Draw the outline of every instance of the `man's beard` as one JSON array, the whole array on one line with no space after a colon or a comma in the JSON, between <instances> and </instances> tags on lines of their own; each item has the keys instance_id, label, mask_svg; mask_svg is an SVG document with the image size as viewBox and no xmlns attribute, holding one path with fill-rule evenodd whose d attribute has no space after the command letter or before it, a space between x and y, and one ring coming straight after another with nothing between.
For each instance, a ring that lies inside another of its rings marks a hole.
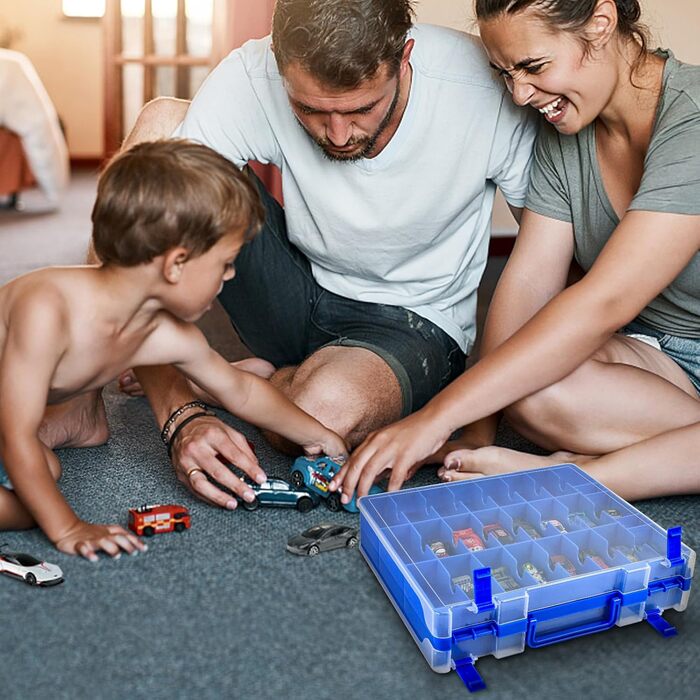
<instances>
[{"instance_id":1,"label":"man's beard","mask_svg":"<svg viewBox=\"0 0 700 700\"><path fill-rule=\"evenodd\" d=\"M321 149L328 160L335 162L343 162L350 163L358 161L369 156L376 146L377 142L389 125L396 111L400 97L401 83L399 80L393 100L385 116L376 131L373 135L350 140L345 146L361 145L362 146L359 150L347 155L330 150L334 145L327 139L322 139L314 137L311 133L307 132L316 144Z\"/></svg>"}]
</instances>

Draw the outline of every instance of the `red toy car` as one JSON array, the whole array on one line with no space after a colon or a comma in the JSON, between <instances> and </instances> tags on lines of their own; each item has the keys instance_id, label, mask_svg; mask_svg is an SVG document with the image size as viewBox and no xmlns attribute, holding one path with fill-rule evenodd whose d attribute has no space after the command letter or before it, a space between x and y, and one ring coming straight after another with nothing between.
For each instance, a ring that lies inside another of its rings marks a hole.
<instances>
[{"instance_id":1,"label":"red toy car","mask_svg":"<svg viewBox=\"0 0 700 700\"><path fill-rule=\"evenodd\" d=\"M513 543L514 539L510 533L502 526L498 523L493 523L484 526L483 530L484 538L487 538L490 533L502 544L505 545Z\"/></svg>"},{"instance_id":2,"label":"red toy car","mask_svg":"<svg viewBox=\"0 0 700 700\"><path fill-rule=\"evenodd\" d=\"M460 540L461 540L467 549L473 552L484 550L484 544L480 537L476 534L472 528L467 528L465 529L453 531L453 540L455 544Z\"/></svg>"},{"instance_id":3,"label":"red toy car","mask_svg":"<svg viewBox=\"0 0 700 700\"><path fill-rule=\"evenodd\" d=\"M188 509L183 506L174 504L166 505L146 505L129 509L128 528L137 534L149 537L157 533L174 531L181 532L191 527L191 519Z\"/></svg>"},{"instance_id":4,"label":"red toy car","mask_svg":"<svg viewBox=\"0 0 700 700\"><path fill-rule=\"evenodd\" d=\"M556 564L560 564L567 572L570 576L576 576L578 573L575 568L573 564L566 556L562 555L551 555L551 562L553 568Z\"/></svg>"}]
</instances>

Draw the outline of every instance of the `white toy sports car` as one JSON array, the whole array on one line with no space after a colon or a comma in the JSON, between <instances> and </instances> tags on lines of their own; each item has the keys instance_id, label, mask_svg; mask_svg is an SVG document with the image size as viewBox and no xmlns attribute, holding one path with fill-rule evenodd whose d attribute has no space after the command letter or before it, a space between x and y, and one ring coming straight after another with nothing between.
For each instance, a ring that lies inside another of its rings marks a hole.
<instances>
[{"instance_id":1,"label":"white toy sports car","mask_svg":"<svg viewBox=\"0 0 700 700\"><path fill-rule=\"evenodd\" d=\"M28 585L49 586L60 584L64 581L62 570L57 565L41 561L30 555L22 553L0 552L0 573L24 580Z\"/></svg>"}]
</instances>

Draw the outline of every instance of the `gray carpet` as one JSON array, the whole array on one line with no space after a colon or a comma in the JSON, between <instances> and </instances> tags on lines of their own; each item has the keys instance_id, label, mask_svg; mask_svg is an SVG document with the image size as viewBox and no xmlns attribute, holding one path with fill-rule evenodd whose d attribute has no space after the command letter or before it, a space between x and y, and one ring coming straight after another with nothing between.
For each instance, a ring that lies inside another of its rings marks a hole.
<instances>
[{"instance_id":1,"label":"gray carpet","mask_svg":"<svg viewBox=\"0 0 700 700\"><path fill-rule=\"evenodd\" d=\"M85 699L274 698L465 698L467 693L454 672L443 677L431 671L357 550L331 552L307 561L284 552L286 537L324 519L356 524L358 515L331 515L322 507L305 515L290 511L224 512L197 501L174 479L145 400L129 400L109 390L106 396L112 436L107 445L94 449L61 451L64 472L61 487L74 508L86 520L126 523L127 508L147 502L181 502L191 509L194 528L180 535L173 533L152 538L147 554L94 564L54 552L40 532L0 533L0 543L58 562L67 577L64 585L42 591L0 576L0 699L5 700L45 698ZM688 698L697 696L700 643L700 597L693 591L687 611L665 615L679 630L679 637L663 640L644 623L500 660L486 657L476 664L489 685L484 697L509 698ZM89 233L89 216L94 190L94 174L74 175L64 208L56 214L41 214L40 203L27 196L28 211L23 214L0 212L0 283L39 265L81 263ZM697 549L700 532L700 498L672 498L637 504L642 510L665 527L683 524L686 543ZM214 345L231 359L242 354L219 308L203 324ZM270 475L286 475L290 461L269 449L254 429L241 427L256 444L261 462ZM479 315L482 325L488 300L504 261L491 259L481 288ZM527 448L527 443L506 428L499 433L498 444ZM426 483L434 476L429 470L415 478L414 485Z\"/></svg>"},{"instance_id":2,"label":"gray carpet","mask_svg":"<svg viewBox=\"0 0 700 700\"><path fill-rule=\"evenodd\" d=\"M456 674L433 674L357 550L338 550L308 560L285 553L286 537L322 520L356 523L359 516L329 514L323 506L307 514L270 509L226 513L195 500L174 478L145 400L123 398L110 389L106 395L112 438L101 448L61 451L64 493L81 517L94 521L126 523L127 508L147 502L180 502L191 508L192 530L156 536L145 555L91 563L54 552L39 531L2 534L9 547L41 556L62 566L67 580L62 586L41 591L0 576L0 698L18 698L223 698L465 698L467 693ZM700 644L700 594L692 595L685 613L668 612L665 617L679 628L679 636L665 640L644 623L503 659L483 658L476 665L489 685L484 697L501 698L696 698ZM686 542L696 549L700 532L699 497L658 499L637 504L641 510L665 527L682 524ZM267 447L257 431L229 419L255 442L262 465L270 475L286 476L290 461ZM498 443L516 448L528 445L506 427L499 432ZM213 316L215 345L226 346L218 309ZM435 473L427 469L411 485L429 483Z\"/></svg>"}]
</instances>

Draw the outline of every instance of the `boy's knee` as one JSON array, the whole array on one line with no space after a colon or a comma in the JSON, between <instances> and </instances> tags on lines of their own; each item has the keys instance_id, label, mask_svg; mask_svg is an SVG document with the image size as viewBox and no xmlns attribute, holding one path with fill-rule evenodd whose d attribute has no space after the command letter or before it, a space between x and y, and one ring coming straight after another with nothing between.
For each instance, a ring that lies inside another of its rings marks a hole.
<instances>
[{"instance_id":1,"label":"boy's knee","mask_svg":"<svg viewBox=\"0 0 700 700\"><path fill-rule=\"evenodd\" d=\"M44 449L47 462L51 474L55 481L59 480L62 474L62 468L60 462L54 451L46 447Z\"/></svg>"}]
</instances>

